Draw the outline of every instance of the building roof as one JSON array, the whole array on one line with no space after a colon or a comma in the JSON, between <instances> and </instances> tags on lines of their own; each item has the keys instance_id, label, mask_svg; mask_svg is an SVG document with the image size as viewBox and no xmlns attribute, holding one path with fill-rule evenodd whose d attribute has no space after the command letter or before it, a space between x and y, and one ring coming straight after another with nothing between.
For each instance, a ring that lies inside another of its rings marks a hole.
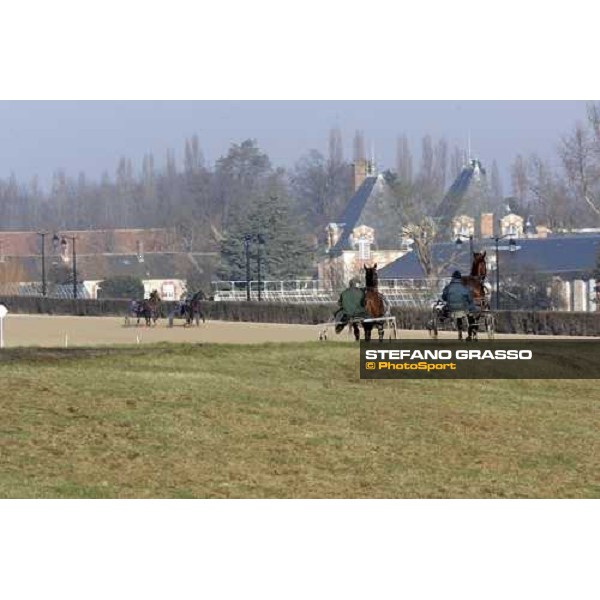
<instances>
[{"instance_id":1,"label":"building roof","mask_svg":"<svg viewBox=\"0 0 600 600\"><path fill-rule=\"evenodd\" d=\"M515 239L517 251L509 252L508 238L499 242L499 256L501 272L507 274L523 272L562 275L566 277L578 275L583 276L588 275L595 269L600 251L600 235L573 235L571 236L552 236L545 238L531 238ZM447 269L449 274L456 267L461 270L470 269L469 244L464 242L460 247L453 243L434 244L434 259L437 264L443 263L452 258ZM421 278L425 276L418 262L415 252L411 252L378 271L380 278L395 279ZM490 256L494 256L495 244L493 240L487 240L483 243L476 243L476 246L485 248Z\"/></svg>"},{"instance_id":2,"label":"building roof","mask_svg":"<svg viewBox=\"0 0 600 600\"><path fill-rule=\"evenodd\" d=\"M447 265L445 270L449 273L457 269L467 275L470 270L470 266L469 245L464 243L458 246L454 243L441 243L434 245L433 251L435 264L440 264ZM380 279L417 279L425 277L415 252L412 251L379 270L378 273Z\"/></svg>"},{"instance_id":3,"label":"building roof","mask_svg":"<svg viewBox=\"0 0 600 600\"><path fill-rule=\"evenodd\" d=\"M573 235L569 236L550 236L546 238L534 239L516 239L518 251L512 252L504 252L500 258L501 262L501 268L508 269L508 272L516 272L524 269L542 273L565 274L584 274L593 271L596 267L600 249L600 235ZM501 243L506 247L506 239Z\"/></svg>"},{"instance_id":4,"label":"building roof","mask_svg":"<svg viewBox=\"0 0 600 600\"><path fill-rule=\"evenodd\" d=\"M131 229L81 230L49 231L45 237L45 250L46 256L60 253L59 245L53 239L55 234L59 240L64 236L76 237L76 249L78 254L113 253L164 252L173 252L185 250L182 246L182 242L173 229L163 228ZM7 256L28 256L41 254L41 235L35 231L0 231L0 255ZM71 243L68 239L69 249Z\"/></svg>"},{"instance_id":5,"label":"building roof","mask_svg":"<svg viewBox=\"0 0 600 600\"><path fill-rule=\"evenodd\" d=\"M498 212L498 206L495 207L487 181L486 172L478 160L471 160L461 171L452 184L434 214L434 218L441 222L441 229L446 230L452 219L462 214L474 216L489 212Z\"/></svg>"},{"instance_id":6,"label":"building roof","mask_svg":"<svg viewBox=\"0 0 600 600\"><path fill-rule=\"evenodd\" d=\"M383 175L367 177L349 201L338 222L343 226L343 233L330 251L334 255L346 250L355 250L350 240L353 230L357 227L363 225L375 229L375 249L391 249L398 246L400 239L400 214L394 208L391 191L384 179Z\"/></svg>"},{"instance_id":7,"label":"building roof","mask_svg":"<svg viewBox=\"0 0 600 600\"><path fill-rule=\"evenodd\" d=\"M210 278L218 256L214 253L203 253L164 252L160 253L144 253L144 262L139 262L137 254L110 254L76 255L77 278L81 281L96 281L116 276L132 276L143 280L150 279L186 279L192 271ZM24 257L7 257L4 262L0 264L0 276L3 268L12 273L11 280L16 278L20 281L34 281L38 282L42 280L42 265L40 256L26 256ZM62 262L59 256L46 256L46 271L49 276L52 269L59 265L67 269L72 269L72 262Z\"/></svg>"}]
</instances>

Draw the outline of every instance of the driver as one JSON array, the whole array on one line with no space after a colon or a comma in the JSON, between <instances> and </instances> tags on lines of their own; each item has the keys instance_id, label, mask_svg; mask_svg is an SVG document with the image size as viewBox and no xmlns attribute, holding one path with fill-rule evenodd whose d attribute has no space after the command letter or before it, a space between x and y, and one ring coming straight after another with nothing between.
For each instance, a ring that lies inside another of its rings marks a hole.
<instances>
[{"instance_id":1,"label":"driver","mask_svg":"<svg viewBox=\"0 0 600 600\"><path fill-rule=\"evenodd\" d=\"M338 301L338 309L335 314L335 319L336 323L335 331L339 334L351 319L358 319L370 317L365 308L365 294L364 289L358 287L359 282L356 278L352 278L349 283L349 287L342 292ZM354 322L352 323L354 335L356 340L360 340L360 333L358 323Z\"/></svg>"},{"instance_id":2,"label":"driver","mask_svg":"<svg viewBox=\"0 0 600 600\"><path fill-rule=\"evenodd\" d=\"M476 309L474 305L472 291L463 284L460 271L457 270L453 272L451 281L444 289L442 295L442 299L446 302L452 318L457 320L458 327L461 331L464 317L468 318L469 313L474 313Z\"/></svg>"}]
</instances>

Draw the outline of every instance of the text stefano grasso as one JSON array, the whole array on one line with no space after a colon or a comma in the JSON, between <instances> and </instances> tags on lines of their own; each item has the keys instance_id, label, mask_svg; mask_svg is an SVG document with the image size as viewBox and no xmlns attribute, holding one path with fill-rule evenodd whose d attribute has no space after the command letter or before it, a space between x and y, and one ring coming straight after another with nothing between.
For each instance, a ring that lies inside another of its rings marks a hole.
<instances>
[{"instance_id":1,"label":"text stefano grasso","mask_svg":"<svg viewBox=\"0 0 600 600\"><path fill-rule=\"evenodd\" d=\"M532 360L533 356L533 351L526 349L519 350L513 349L498 349L490 350L460 349L452 350L448 349L440 350L421 350L417 349L411 350L367 349L365 355L365 360L407 360L411 361L418 360L526 360Z\"/></svg>"}]
</instances>

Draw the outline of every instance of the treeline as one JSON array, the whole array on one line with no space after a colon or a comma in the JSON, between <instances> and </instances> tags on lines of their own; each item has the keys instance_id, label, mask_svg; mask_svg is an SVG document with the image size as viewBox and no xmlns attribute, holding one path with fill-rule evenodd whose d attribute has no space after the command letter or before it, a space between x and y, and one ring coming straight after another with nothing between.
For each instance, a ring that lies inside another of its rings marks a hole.
<instances>
[{"instance_id":1,"label":"treeline","mask_svg":"<svg viewBox=\"0 0 600 600\"><path fill-rule=\"evenodd\" d=\"M19 182L14 175L0 182L0 230L49 229L54 230L168 227L177 230L182 246L190 251L222 250L220 276L229 279L245 279L245 235L251 235L250 251L252 265L256 265L261 251L263 278L295 278L314 274L315 252L324 240L326 223L338 220L352 193L351 163L368 158L362 131L354 134L352 157L344 157L341 131L337 128L330 130L326 154L311 149L289 170L275 165L253 139L236 144L211 167L205 163L198 135L186 139L180 164L171 150L160 163L152 154L145 155L138 169L128 157L121 157L113 174L105 173L98 182L89 180L83 172L74 178L63 171L55 172L50 190L42 190L36 178L28 183ZM511 168L510 209L554 229L600 225L600 114L598 106L589 104L587 119L559 142L558 167L533 156L517 156ZM405 205L419 207L420 214L432 214L466 161L464 150L424 135L418 148L412 148L405 134L397 138L396 166L384 174L392 186L398 203L390 208L406 216ZM496 161L486 165L491 198L506 198Z\"/></svg>"},{"instance_id":2,"label":"treeline","mask_svg":"<svg viewBox=\"0 0 600 600\"><path fill-rule=\"evenodd\" d=\"M511 167L511 178L512 196L510 200L511 208L525 217L531 216L536 224L548 225L553 231L600 226L600 105L596 103L589 103L583 120L575 124L571 131L565 134L557 143L555 159L550 161L541 159L538 155L532 154L527 157L517 155Z\"/></svg>"},{"instance_id":3,"label":"treeline","mask_svg":"<svg viewBox=\"0 0 600 600\"><path fill-rule=\"evenodd\" d=\"M18 181L14 175L0 182L0 230L28 230L35 229L60 230L167 227L176 229L184 248L190 251L220 250L222 254L219 276L229 279L245 279L245 260L244 237L251 234L250 255L254 279L260 250L262 261L262 277L274 279L310 276L314 273L315 252L324 238L325 224L337 220L352 194L352 162L367 159L363 132L354 134L352 157L344 157L342 134L338 127L329 131L327 154L311 149L290 169L275 166L254 139L231 145L226 155L209 167L204 159L199 138L195 135L185 141L182 163L177 163L174 150L169 151L161 165L152 154L145 155L138 170L127 156L119 159L114 175L104 173L99 182L90 180L82 172L75 178L62 171L55 172L50 190L42 190L36 177L26 185ZM450 155L445 139L434 142L430 136L424 136L419 160L414 160L406 137L398 138L398 171L418 197L424 199L442 194L446 185L462 168L461 153L456 147ZM390 170L386 175L390 180L397 176Z\"/></svg>"}]
</instances>

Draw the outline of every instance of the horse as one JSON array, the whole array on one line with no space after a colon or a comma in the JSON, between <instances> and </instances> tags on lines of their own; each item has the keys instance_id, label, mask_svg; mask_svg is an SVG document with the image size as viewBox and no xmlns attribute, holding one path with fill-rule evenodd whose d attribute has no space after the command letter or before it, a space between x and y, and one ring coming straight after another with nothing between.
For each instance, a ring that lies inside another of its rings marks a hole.
<instances>
[{"instance_id":1,"label":"horse","mask_svg":"<svg viewBox=\"0 0 600 600\"><path fill-rule=\"evenodd\" d=\"M383 296L378 290L377 262L371 267L364 266L366 286L365 291L365 310L371 318L380 318L385 316L386 312L386 304ZM373 326L377 325L379 341L383 343L384 333L384 321L379 321L375 323L371 322L364 322L362 323L365 334L365 341L370 341Z\"/></svg>"},{"instance_id":2,"label":"horse","mask_svg":"<svg viewBox=\"0 0 600 600\"><path fill-rule=\"evenodd\" d=\"M487 274L486 255L486 251L482 252L474 252L472 265L470 275L461 277L462 282L472 293L474 303L481 310L489 309L489 302L487 297L487 290L485 285L485 281ZM468 319L468 330L467 341L476 340L478 329L478 317L469 314ZM459 339L462 339L462 327L458 326L459 335Z\"/></svg>"},{"instance_id":3,"label":"horse","mask_svg":"<svg viewBox=\"0 0 600 600\"><path fill-rule=\"evenodd\" d=\"M185 301L183 305L183 313L186 319L185 326L191 326L194 320L198 326L200 317L205 324L206 320L201 307L201 301L205 299L205 294L201 290L196 293L190 298Z\"/></svg>"},{"instance_id":4,"label":"horse","mask_svg":"<svg viewBox=\"0 0 600 600\"><path fill-rule=\"evenodd\" d=\"M137 301L134 306L133 310L137 319L137 325L139 326L142 317L145 321L146 326L156 325L156 323L160 315L160 306L161 300L156 291L153 291L148 299Z\"/></svg>"}]
</instances>

